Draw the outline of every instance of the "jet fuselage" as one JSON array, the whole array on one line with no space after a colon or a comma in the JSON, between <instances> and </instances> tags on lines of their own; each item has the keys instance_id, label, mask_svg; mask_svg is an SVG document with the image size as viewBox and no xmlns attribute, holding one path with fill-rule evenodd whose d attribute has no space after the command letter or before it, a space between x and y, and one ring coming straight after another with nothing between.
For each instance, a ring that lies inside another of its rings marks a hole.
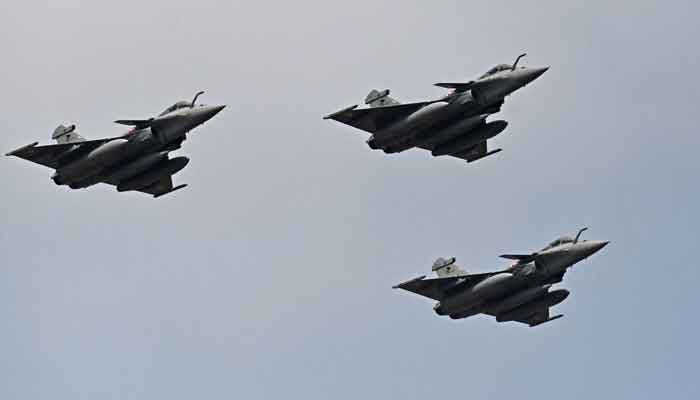
<instances>
[{"instance_id":1,"label":"jet fuselage","mask_svg":"<svg viewBox=\"0 0 700 400\"><path fill-rule=\"evenodd\" d=\"M438 147L440 151L433 151L433 155L455 154L501 133L507 127L505 121L495 121L495 125L485 124L485 117L499 111L505 97L536 79L545 72L548 68L526 68L522 67L512 70L501 70L481 78L472 84L470 89L462 91L457 90L439 101L432 102L411 114L374 133L367 143L371 149L381 149L386 153L398 153L414 147L433 148Z\"/></svg>"},{"instance_id":2,"label":"jet fuselage","mask_svg":"<svg viewBox=\"0 0 700 400\"><path fill-rule=\"evenodd\" d=\"M86 152L82 150L79 141L74 147L63 154L61 165L52 178L57 185L69 185L72 189L88 187L103 181L117 185L119 191L139 189L177 172L186 166L188 159L184 157L168 159L168 152L178 149L188 132L216 115L225 106L205 106L202 105L177 109L149 120L129 122L136 126L120 138L116 138Z\"/></svg>"},{"instance_id":3,"label":"jet fuselage","mask_svg":"<svg viewBox=\"0 0 700 400\"><path fill-rule=\"evenodd\" d=\"M532 256L532 260L519 261L505 272L494 274L472 285L459 288L435 305L434 311L439 315L448 315L454 319L463 318L481 313L495 314L499 320L515 320L526 312L517 309L527 306L527 310L536 309L546 303L551 306L563 301L568 295L568 291L561 289L551 292L547 291L551 285L561 281L567 269L602 249L609 242L592 240L588 241L569 242L548 248ZM510 314L505 314L512 311L517 311Z\"/></svg>"}]
</instances>

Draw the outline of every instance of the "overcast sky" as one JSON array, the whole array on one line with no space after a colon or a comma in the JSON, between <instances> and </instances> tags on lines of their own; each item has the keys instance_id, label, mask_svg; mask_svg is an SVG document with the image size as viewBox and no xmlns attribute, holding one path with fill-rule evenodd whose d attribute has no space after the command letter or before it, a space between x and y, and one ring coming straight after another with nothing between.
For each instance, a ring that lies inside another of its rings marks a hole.
<instances>
[{"instance_id":1,"label":"overcast sky","mask_svg":"<svg viewBox=\"0 0 700 400\"><path fill-rule=\"evenodd\" d=\"M1 88L0 149L3 153L36 140L46 144L58 123L77 123L81 135L94 139L124 133L113 119L149 117L203 89L202 101L229 107L193 134L177 154L189 156L192 162L174 180L191 186L160 199L103 186L73 192L50 182L51 170L14 158L4 158L0 170L4 210L0 217L0 399L344 399L559 398L699 399L698 379L698 207L700 70L698 4L694 1L479 2L373 1L92 1L7 1L0 13ZM415 101L444 95L432 82L473 79L497 63L508 63L527 50L523 65L552 67L544 76L508 99L501 114L510 127L492 142L504 152L472 164L415 150L389 156L366 147L367 134L320 117L363 100L369 90L389 88L398 100ZM535 329L482 316L454 322L434 315L431 300L390 288L393 284L429 272L434 258L454 256L470 271L487 271L505 266L498 253L531 251L587 225L586 238L612 241L612 245L569 272L561 286L573 294L555 309L566 317Z\"/></svg>"}]
</instances>

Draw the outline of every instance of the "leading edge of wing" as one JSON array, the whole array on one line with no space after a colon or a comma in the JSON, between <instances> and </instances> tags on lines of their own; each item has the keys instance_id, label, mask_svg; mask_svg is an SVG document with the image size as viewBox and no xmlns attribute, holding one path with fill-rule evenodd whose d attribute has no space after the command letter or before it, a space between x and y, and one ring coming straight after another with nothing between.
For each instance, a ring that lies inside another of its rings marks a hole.
<instances>
[{"instance_id":1,"label":"leading edge of wing","mask_svg":"<svg viewBox=\"0 0 700 400\"><path fill-rule=\"evenodd\" d=\"M427 105L437 101L428 101L426 102L421 102L357 109L358 105L351 106L330 114L323 117L323 119L332 119L365 131L371 133L375 132L390 124L392 122L402 117L409 115Z\"/></svg>"},{"instance_id":2,"label":"leading edge of wing","mask_svg":"<svg viewBox=\"0 0 700 400\"><path fill-rule=\"evenodd\" d=\"M4 155L9 156L14 156L55 169L57 167L56 162L57 158L72 148L88 146L95 147L113 140L121 138L122 137L114 137L110 138L66 143L43 145L39 146L37 141L9 152Z\"/></svg>"},{"instance_id":3,"label":"leading edge of wing","mask_svg":"<svg viewBox=\"0 0 700 400\"><path fill-rule=\"evenodd\" d=\"M381 112L401 110L407 108L419 108L438 101L427 101L423 102L406 103L389 105L377 107L371 107L363 108L358 110L359 105L356 104L345 108L327 115L322 118L325 119L336 119L337 116L352 112L358 113Z\"/></svg>"},{"instance_id":4,"label":"leading edge of wing","mask_svg":"<svg viewBox=\"0 0 700 400\"><path fill-rule=\"evenodd\" d=\"M426 279L425 275L403 282L393 286L394 289L403 289L439 301L443 299L446 292L450 289L463 284L469 285L477 282L494 275L505 271L500 271L472 274L464 274L442 277Z\"/></svg>"},{"instance_id":5,"label":"leading edge of wing","mask_svg":"<svg viewBox=\"0 0 700 400\"><path fill-rule=\"evenodd\" d=\"M38 146L39 142L34 142L27 145L20 147L5 154L5 156L18 156L26 151L26 150L34 148Z\"/></svg>"},{"instance_id":6,"label":"leading edge of wing","mask_svg":"<svg viewBox=\"0 0 700 400\"><path fill-rule=\"evenodd\" d=\"M455 282L459 277L450 277L426 279L425 275L419 277L403 282L393 286L394 289L403 289L434 300L440 301L443 297L443 293L441 289L445 284Z\"/></svg>"},{"instance_id":7,"label":"leading edge of wing","mask_svg":"<svg viewBox=\"0 0 700 400\"><path fill-rule=\"evenodd\" d=\"M120 136L114 137L101 139L87 140L74 142L51 144L38 146L39 142L34 142L11 151L5 154L7 156L19 156L35 150L55 150L62 150L70 148L74 146L79 146L101 144L114 140L124 138Z\"/></svg>"}]
</instances>

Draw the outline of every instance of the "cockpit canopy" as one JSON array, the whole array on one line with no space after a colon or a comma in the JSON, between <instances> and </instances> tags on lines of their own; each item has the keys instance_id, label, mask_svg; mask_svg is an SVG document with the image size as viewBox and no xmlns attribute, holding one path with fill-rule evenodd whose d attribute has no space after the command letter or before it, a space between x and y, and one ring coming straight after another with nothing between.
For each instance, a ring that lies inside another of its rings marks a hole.
<instances>
[{"instance_id":1,"label":"cockpit canopy","mask_svg":"<svg viewBox=\"0 0 700 400\"><path fill-rule=\"evenodd\" d=\"M512 65L504 64L500 64L492 68L481 76L478 78L480 79L493 75L499 72L510 70L514 67Z\"/></svg>"},{"instance_id":2,"label":"cockpit canopy","mask_svg":"<svg viewBox=\"0 0 700 400\"><path fill-rule=\"evenodd\" d=\"M180 101L176 103L169 107L159 114L159 116L162 116L183 108L190 108L192 104L191 102L185 101Z\"/></svg>"},{"instance_id":3,"label":"cockpit canopy","mask_svg":"<svg viewBox=\"0 0 700 400\"><path fill-rule=\"evenodd\" d=\"M574 239L568 236L564 236L557 239L552 242L546 247L542 250L545 250L565 244L574 242Z\"/></svg>"}]
</instances>

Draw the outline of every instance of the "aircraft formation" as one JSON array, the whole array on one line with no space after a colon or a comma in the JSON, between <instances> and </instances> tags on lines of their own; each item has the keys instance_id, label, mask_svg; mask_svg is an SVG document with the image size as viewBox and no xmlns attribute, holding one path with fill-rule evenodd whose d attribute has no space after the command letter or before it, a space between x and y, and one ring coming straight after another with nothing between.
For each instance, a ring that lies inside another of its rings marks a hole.
<instances>
[{"instance_id":1,"label":"aircraft formation","mask_svg":"<svg viewBox=\"0 0 700 400\"><path fill-rule=\"evenodd\" d=\"M500 111L506 97L542 76L549 68L517 66L525 54L521 54L510 64L499 64L474 80L463 82L441 82L434 85L451 91L442 98L402 104L390 96L390 90L372 90L365 98L366 109L354 105L323 117L343 123L371 134L367 142L369 148L391 154L415 148L427 150L434 156L450 156L473 162L500 152L501 148L489 150L486 142L507 129L507 122L503 120L486 121ZM188 186L184 184L174 186L172 176L188 165L189 159L183 156L170 157L170 153L181 148L188 133L207 122L224 109L225 105L210 105L197 104L201 91L190 101L179 101L156 116L144 119L115 120L115 123L131 127L129 131L120 136L97 139L86 139L79 135L75 125L59 125L52 134L55 144L43 145L35 142L6 153L56 170L51 178L55 184L75 189L87 188L100 183L115 186L117 191L139 191L157 198ZM574 238L566 236L557 239L541 250L526 254L508 254L500 256L516 262L507 268L485 273L469 274L455 264L455 258L438 258L431 268L437 276L433 278L419 277L393 286L438 301L433 308L437 315L460 319L479 314L495 316L498 322L514 321L527 324L532 327L557 319L563 315L550 316L550 308L566 299L570 293L564 289L552 289L553 285L561 282L568 269L599 251L607 245L608 241L582 240L583 227Z\"/></svg>"}]
</instances>

